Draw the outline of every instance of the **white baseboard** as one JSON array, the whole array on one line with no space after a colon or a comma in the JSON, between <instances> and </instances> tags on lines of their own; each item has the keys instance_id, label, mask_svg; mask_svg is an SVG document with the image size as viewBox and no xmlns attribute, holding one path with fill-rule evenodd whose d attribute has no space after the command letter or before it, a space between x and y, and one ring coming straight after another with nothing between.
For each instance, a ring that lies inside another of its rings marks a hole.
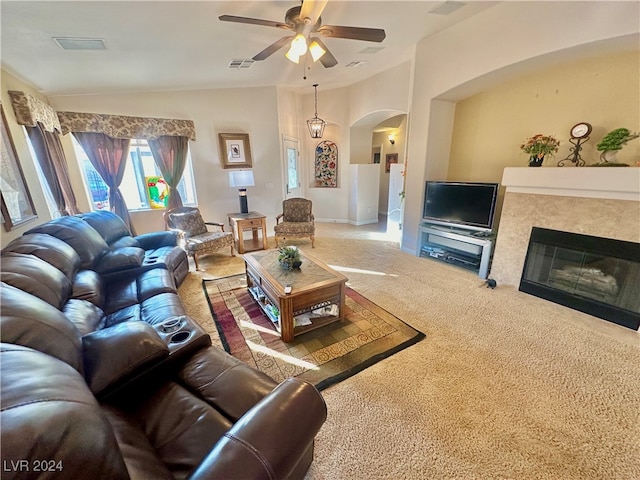
<instances>
[{"instance_id":1,"label":"white baseboard","mask_svg":"<svg viewBox=\"0 0 640 480\"><path fill-rule=\"evenodd\" d=\"M349 220L348 222L350 225L357 226L365 225L369 224L373 224L378 223L378 222L377 218L376 220L371 220L358 222Z\"/></svg>"},{"instance_id":2,"label":"white baseboard","mask_svg":"<svg viewBox=\"0 0 640 480\"><path fill-rule=\"evenodd\" d=\"M315 218L315 222L326 223L351 223L347 220L345 219L341 219L321 218Z\"/></svg>"}]
</instances>

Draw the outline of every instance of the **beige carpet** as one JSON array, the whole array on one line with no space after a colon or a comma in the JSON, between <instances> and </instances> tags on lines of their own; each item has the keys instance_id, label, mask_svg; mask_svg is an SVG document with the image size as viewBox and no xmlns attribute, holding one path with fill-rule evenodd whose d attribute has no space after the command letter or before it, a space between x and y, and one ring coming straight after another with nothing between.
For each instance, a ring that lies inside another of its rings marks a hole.
<instances>
[{"instance_id":1,"label":"beige carpet","mask_svg":"<svg viewBox=\"0 0 640 480\"><path fill-rule=\"evenodd\" d=\"M394 242L385 241L375 225L362 227L318 223L314 255L350 277L349 286L426 334L428 338L323 391L330 415L317 438L315 460L307 476L307 480L352 479L640 479L640 338L639 333L499 285L495 290L488 289L476 275L456 267L402 253ZM200 321L210 321L204 295L197 296L202 278L214 278L242 272L243 260L219 253L202 260L206 272L192 272L181 289L190 314ZM310 243L301 240L295 244L311 250Z\"/></svg>"}]
</instances>

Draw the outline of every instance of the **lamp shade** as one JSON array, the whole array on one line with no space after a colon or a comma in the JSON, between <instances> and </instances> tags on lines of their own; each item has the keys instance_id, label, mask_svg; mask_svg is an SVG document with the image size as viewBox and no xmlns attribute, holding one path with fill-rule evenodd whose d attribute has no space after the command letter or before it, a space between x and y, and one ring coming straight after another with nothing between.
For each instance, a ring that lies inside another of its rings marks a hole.
<instances>
[{"instance_id":1,"label":"lamp shade","mask_svg":"<svg viewBox=\"0 0 640 480\"><path fill-rule=\"evenodd\" d=\"M250 186L255 186L254 180L253 173L251 170L235 170L229 172L229 186L238 188Z\"/></svg>"}]
</instances>

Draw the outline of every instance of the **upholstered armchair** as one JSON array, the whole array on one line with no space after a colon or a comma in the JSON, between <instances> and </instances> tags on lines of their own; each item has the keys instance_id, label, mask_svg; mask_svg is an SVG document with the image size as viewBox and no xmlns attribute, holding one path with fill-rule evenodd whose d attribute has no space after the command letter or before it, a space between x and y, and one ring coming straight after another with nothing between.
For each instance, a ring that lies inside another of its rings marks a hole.
<instances>
[{"instance_id":1,"label":"upholstered armchair","mask_svg":"<svg viewBox=\"0 0 640 480\"><path fill-rule=\"evenodd\" d=\"M197 255L209 254L222 248L228 246L231 250L231 255L235 257L234 248L234 240L232 232L224 232L224 224L215 222L206 222L204 221L198 208L192 207L180 207L165 212L164 217L168 228L173 231L176 231L181 238L181 244L186 251L188 255L192 256L196 269L198 269ZM208 226L212 227L210 232Z\"/></svg>"},{"instance_id":2,"label":"upholstered armchair","mask_svg":"<svg viewBox=\"0 0 640 480\"><path fill-rule=\"evenodd\" d=\"M304 198L290 198L283 201L283 213L276 217L276 225L274 226L276 245L280 245L280 239L284 240L287 238L298 237L310 237L313 249L315 240L315 231L314 216L312 212L312 201Z\"/></svg>"}]
</instances>

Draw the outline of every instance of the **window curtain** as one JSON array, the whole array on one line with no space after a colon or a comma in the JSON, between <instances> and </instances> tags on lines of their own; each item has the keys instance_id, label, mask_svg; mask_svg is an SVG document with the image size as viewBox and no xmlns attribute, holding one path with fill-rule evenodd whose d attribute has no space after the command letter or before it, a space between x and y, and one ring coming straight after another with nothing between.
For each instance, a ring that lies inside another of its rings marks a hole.
<instances>
[{"instance_id":1,"label":"window curtain","mask_svg":"<svg viewBox=\"0 0 640 480\"><path fill-rule=\"evenodd\" d=\"M135 233L126 204L119 188L123 178L129 148L130 140L123 138L112 138L102 133L84 132L72 132L85 151L92 164L109 188L109 203L113 212L120 216L128 227L133 236Z\"/></svg>"},{"instance_id":2,"label":"window curtain","mask_svg":"<svg viewBox=\"0 0 640 480\"><path fill-rule=\"evenodd\" d=\"M178 191L177 187L182 177L186 163L188 148L188 138L183 136L160 136L160 137L148 140L149 145L156 164L160 170L169 188L169 201L167 206L167 210L183 206L182 200Z\"/></svg>"},{"instance_id":3,"label":"window curtain","mask_svg":"<svg viewBox=\"0 0 640 480\"><path fill-rule=\"evenodd\" d=\"M25 126L35 152L36 157L56 204L57 210L61 216L80 213L73 190L70 179L67 161L62 147L58 131L47 131L41 122L37 122L36 126Z\"/></svg>"}]
</instances>

